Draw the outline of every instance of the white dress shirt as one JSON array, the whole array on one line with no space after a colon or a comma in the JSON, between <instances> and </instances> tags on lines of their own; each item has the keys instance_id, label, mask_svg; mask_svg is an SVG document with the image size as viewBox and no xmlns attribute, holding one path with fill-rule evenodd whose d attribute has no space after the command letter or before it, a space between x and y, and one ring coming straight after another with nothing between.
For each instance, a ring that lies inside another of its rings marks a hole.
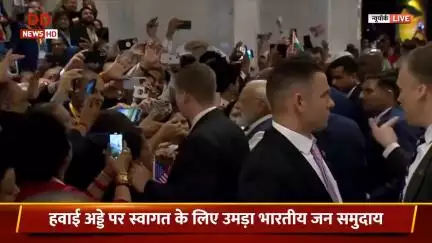
<instances>
[{"instance_id":1,"label":"white dress shirt","mask_svg":"<svg viewBox=\"0 0 432 243\"><path fill-rule=\"evenodd\" d=\"M253 135L249 141L249 145L251 151L263 138L265 132L263 131L259 131ZM246 136L247 136L260 124L266 120L271 118L273 116L270 114L267 115L262 117L257 120L250 125L248 130L246 131L245 132Z\"/></svg>"},{"instance_id":2,"label":"white dress shirt","mask_svg":"<svg viewBox=\"0 0 432 243\"><path fill-rule=\"evenodd\" d=\"M424 157L431 147L432 143L432 124L431 126L430 124L425 133L425 143L421 144L417 147L417 153L416 157L414 161L409 167L408 175L405 179L405 186L403 190L403 199L405 199L405 195L407 190L407 188L413 175L419 166L422 161Z\"/></svg>"},{"instance_id":3,"label":"white dress shirt","mask_svg":"<svg viewBox=\"0 0 432 243\"><path fill-rule=\"evenodd\" d=\"M309 138L296 132L289 129L273 121L273 127L282 134L299 150L318 176L325 187L326 187L324 179L320 169L311 152L312 147L317 139L313 138ZM336 194L337 198L337 202L342 202L342 198L339 191L337 183L327 165L324 162L324 167L325 173L331 184Z\"/></svg>"},{"instance_id":4,"label":"white dress shirt","mask_svg":"<svg viewBox=\"0 0 432 243\"><path fill-rule=\"evenodd\" d=\"M218 107L213 106L213 107L208 108L204 110L199 113L192 119L190 129L191 131L194 127L202 117L203 117L208 113L217 108Z\"/></svg>"}]
</instances>

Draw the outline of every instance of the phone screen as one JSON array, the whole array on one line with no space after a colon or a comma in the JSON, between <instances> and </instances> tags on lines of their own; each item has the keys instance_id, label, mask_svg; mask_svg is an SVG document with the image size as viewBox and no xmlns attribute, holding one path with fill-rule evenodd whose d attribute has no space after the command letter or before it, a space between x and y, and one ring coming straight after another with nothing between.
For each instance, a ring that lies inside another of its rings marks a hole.
<instances>
[{"instance_id":1,"label":"phone screen","mask_svg":"<svg viewBox=\"0 0 432 243\"><path fill-rule=\"evenodd\" d=\"M112 157L117 158L119 157L123 149L123 135L121 134L110 134L109 142L110 150Z\"/></svg>"},{"instance_id":2,"label":"phone screen","mask_svg":"<svg viewBox=\"0 0 432 243\"><path fill-rule=\"evenodd\" d=\"M422 31L425 29L424 23L423 22L419 22L417 27L418 27L419 30Z\"/></svg>"},{"instance_id":3,"label":"phone screen","mask_svg":"<svg viewBox=\"0 0 432 243\"><path fill-rule=\"evenodd\" d=\"M94 80L90 80L87 84L85 88L86 93L89 95L93 94L95 92L96 80L97 79L92 79Z\"/></svg>"},{"instance_id":4,"label":"phone screen","mask_svg":"<svg viewBox=\"0 0 432 243\"><path fill-rule=\"evenodd\" d=\"M254 55L253 50L249 49L247 49L247 52L246 52L249 59L250 60L254 58Z\"/></svg>"},{"instance_id":5,"label":"phone screen","mask_svg":"<svg viewBox=\"0 0 432 243\"><path fill-rule=\"evenodd\" d=\"M8 71L11 76L17 76L19 74L19 70L18 63L16 60L13 64L11 64Z\"/></svg>"},{"instance_id":6,"label":"phone screen","mask_svg":"<svg viewBox=\"0 0 432 243\"><path fill-rule=\"evenodd\" d=\"M118 111L123 114L130 119L131 122L135 122L134 123L139 121L141 117L141 113L142 113L141 109L133 107L134 108L119 108Z\"/></svg>"}]
</instances>

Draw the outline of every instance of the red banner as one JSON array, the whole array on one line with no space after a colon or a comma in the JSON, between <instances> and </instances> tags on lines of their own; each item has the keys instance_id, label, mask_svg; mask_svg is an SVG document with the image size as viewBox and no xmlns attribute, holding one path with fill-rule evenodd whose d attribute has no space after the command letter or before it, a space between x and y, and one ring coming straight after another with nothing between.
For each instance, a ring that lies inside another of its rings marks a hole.
<instances>
[{"instance_id":1,"label":"red banner","mask_svg":"<svg viewBox=\"0 0 432 243\"><path fill-rule=\"evenodd\" d=\"M407 205L318 205L226 204L80 204L70 205L21 205L16 229L18 233L99 233L158 233L207 234L211 233L230 234L295 233L412 233L414 229L417 206Z\"/></svg>"}]
</instances>

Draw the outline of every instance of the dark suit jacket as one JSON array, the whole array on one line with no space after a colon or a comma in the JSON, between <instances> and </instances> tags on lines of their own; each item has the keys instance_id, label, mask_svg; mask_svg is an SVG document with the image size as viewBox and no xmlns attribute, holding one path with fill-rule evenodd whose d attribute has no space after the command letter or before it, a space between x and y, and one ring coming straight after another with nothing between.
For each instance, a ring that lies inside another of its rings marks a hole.
<instances>
[{"instance_id":1,"label":"dark suit jacket","mask_svg":"<svg viewBox=\"0 0 432 243\"><path fill-rule=\"evenodd\" d=\"M167 184L160 184L153 181L149 181L145 188L143 200L160 201L180 201L191 202L195 201L214 202L226 202L235 201L237 191L236 187L238 176L242 163L249 152L248 142L242 130L225 116L222 111L215 109L201 118L184 141L179 147L179 152L170 173Z\"/></svg>"},{"instance_id":2,"label":"dark suit jacket","mask_svg":"<svg viewBox=\"0 0 432 243\"><path fill-rule=\"evenodd\" d=\"M77 24L72 26L71 29L70 33L71 35L71 45L74 46L79 46L79 43L84 42L80 39L83 38L89 40L90 40L90 38L87 32L87 27L80 23Z\"/></svg>"},{"instance_id":3,"label":"dark suit jacket","mask_svg":"<svg viewBox=\"0 0 432 243\"><path fill-rule=\"evenodd\" d=\"M406 171L404 173L394 174L388 168L388 162L383 158L382 154L384 150L369 133L368 138L368 162L370 179L369 184L371 195L371 201L398 201L399 199L400 193L403 188ZM383 115L378 123L380 126L396 115L399 119L398 121L394 126L394 130L398 138L398 142L405 152L411 155L416 152L416 141L423 133L423 129L409 126L404 117L403 110L399 107L393 107L390 111Z\"/></svg>"},{"instance_id":4,"label":"dark suit jacket","mask_svg":"<svg viewBox=\"0 0 432 243\"><path fill-rule=\"evenodd\" d=\"M250 131L249 130L246 136L249 141L256 133L263 131L266 131L268 129L272 126L272 119L271 117L263 121L256 126Z\"/></svg>"},{"instance_id":5,"label":"dark suit jacket","mask_svg":"<svg viewBox=\"0 0 432 243\"><path fill-rule=\"evenodd\" d=\"M354 88L354 90L348 98L349 98L354 105L355 109L354 121L355 120L356 121L360 128L363 133L366 134L371 131L368 122L368 118L366 113L363 108L363 103L361 98L360 97L362 90L359 84Z\"/></svg>"},{"instance_id":6,"label":"dark suit jacket","mask_svg":"<svg viewBox=\"0 0 432 243\"><path fill-rule=\"evenodd\" d=\"M366 193L364 185L365 181L366 163L366 158L365 139L358 125L352 120L340 115L331 114L329 119L327 128L314 134L317 139L317 143L320 149L324 151L326 160L338 185L342 197L344 202L358 202L365 201L366 197Z\"/></svg>"},{"instance_id":7,"label":"dark suit jacket","mask_svg":"<svg viewBox=\"0 0 432 243\"><path fill-rule=\"evenodd\" d=\"M39 54L39 45L37 40L29 39L20 39L20 29L28 29L23 23L19 22L14 22L10 24L12 33L10 43L8 48L13 49L14 53L18 54L25 55L25 57L18 61L20 72L25 71L36 71L38 66Z\"/></svg>"},{"instance_id":8,"label":"dark suit jacket","mask_svg":"<svg viewBox=\"0 0 432 243\"><path fill-rule=\"evenodd\" d=\"M347 117L354 120L356 119L356 109L353 102L343 93L332 87L330 91L330 95L335 104L336 105L332 108L331 112L339 115Z\"/></svg>"},{"instance_id":9,"label":"dark suit jacket","mask_svg":"<svg viewBox=\"0 0 432 243\"><path fill-rule=\"evenodd\" d=\"M354 102L354 103L358 103L360 100L360 95L362 91L361 86L357 85L358 86L355 86L353 91L350 93L348 98Z\"/></svg>"},{"instance_id":10,"label":"dark suit jacket","mask_svg":"<svg viewBox=\"0 0 432 243\"><path fill-rule=\"evenodd\" d=\"M266 131L264 136L260 143L254 148L243 165L240 175L238 193L239 200L247 202L333 202L325 187L318 176L308 162L297 148L282 134L272 127Z\"/></svg>"},{"instance_id":11,"label":"dark suit jacket","mask_svg":"<svg viewBox=\"0 0 432 243\"><path fill-rule=\"evenodd\" d=\"M406 202L432 202L432 149L430 149L423 158L421 162L415 171L408 185L404 200ZM401 148L397 148L391 153L387 159L390 169L394 170L396 174L406 172L406 168L412 161L409 154Z\"/></svg>"}]
</instances>

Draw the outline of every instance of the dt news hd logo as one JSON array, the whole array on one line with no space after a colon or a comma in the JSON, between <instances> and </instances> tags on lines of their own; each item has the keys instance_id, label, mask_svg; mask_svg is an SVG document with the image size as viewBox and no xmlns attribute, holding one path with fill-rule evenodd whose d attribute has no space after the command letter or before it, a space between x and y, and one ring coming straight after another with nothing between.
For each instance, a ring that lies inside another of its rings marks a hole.
<instances>
[{"instance_id":1,"label":"dt news hd logo","mask_svg":"<svg viewBox=\"0 0 432 243\"><path fill-rule=\"evenodd\" d=\"M46 27L49 27L51 23L52 19L49 13L40 13L39 15L35 13L28 13L28 21L27 25L30 27L27 29L21 29L20 32L20 38L23 39L57 39L58 37L58 30L56 29L46 29Z\"/></svg>"}]
</instances>

